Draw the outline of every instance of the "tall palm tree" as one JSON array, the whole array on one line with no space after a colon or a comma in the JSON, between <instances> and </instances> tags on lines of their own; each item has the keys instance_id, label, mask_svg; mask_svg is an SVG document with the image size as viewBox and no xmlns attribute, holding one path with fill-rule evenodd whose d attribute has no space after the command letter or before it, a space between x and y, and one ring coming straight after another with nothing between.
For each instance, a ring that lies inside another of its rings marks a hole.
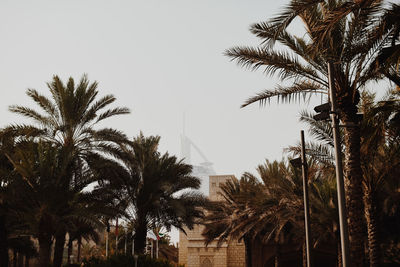
<instances>
[{"instance_id":1,"label":"tall palm tree","mask_svg":"<svg viewBox=\"0 0 400 267\"><path fill-rule=\"evenodd\" d=\"M177 160L176 156L170 156L168 153L162 154L158 151L158 146L160 137L156 136L145 137L141 134L130 143L122 146L123 153L119 154L119 159L124 168L117 176L119 178L108 182L111 188L114 188L126 197L128 207L132 212L128 219L133 220L135 233L134 238L136 253L143 253L145 246L146 236L148 229L154 225L163 226L168 230L173 226L183 230L184 227L192 228L196 221L203 216L203 212L201 208L206 201L203 195L192 190L198 189L200 185L200 179L191 175L192 170L192 166Z\"/></svg>"},{"instance_id":2,"label":"tall palm tree","mask_svg":"<svg viewBox=\"0 0 400 267\"><path fill-rule=\"evenodd\" d=\"M274 89L268 89L247 100L243 106L258 102L263 105L273 97L277 97L285 101L290 101L303 94L312 93L326 93L328 88L327 65L329 61L334 63L333 71L339 110L339 116L345 125L353 126L358 124L357 108L360 98L359 90L363 88L368 81L381 79L382 75L375 67L375 60L379 57L380 49L388 43L390 38L384 34L372 34L374 26L378 25L382 9L383 1L354 1L354 7L348 10L347 16L336 16L338 11L345 9L350 3L346 1L292 0L280 15L266 22L254 24L250 27L251 32L262 40L262 44L257 48L245 47L237 47L227 50L226 55L237 61L240 65L254 69L263 69L265 73L272 75L276 74L286 85L279 85ZM362 178L360 160L360 127L345 127L344 132L345 156L346 197L348 212L351 257L353 266L361 266L363 261L363 239L365 235L363 225ZM290 33L287 28L295 18L299 18L305 27L305 37L299 37ZM282 51L282 46L287 49ZM278 42L281 46L276 46Z\"/></svg>"},{"instance_id":3,"label":"tall palm tree","mask_svg":"<svg viewBox=\"0 0 400 267\"><path fill-rule=\"evenodd\" d=\"M384 211L382 203L397 188L388 188L385 184L393 184L393 175L400 166L400 143L399 134L393 121L400 110L399 98L395 99L396 94L391 94L387 100L374 106L373 97L367 95L363 105L364 114L364 118L362 126L362 130L365 136L362 141L361 152L361 160L363 172L363 176L365 215L367 225L368 237L368 245L370 266L378 266L382 263L383 257L381 248L382 240L382 231L379 231L382 221L381 219Z\"/></svg>"},{"instance_id":4,"label":"tall palm tree","mask_svg":"<svg viewBox=\"0 0 400 267\"><path fill-rule=\"evenodd\" d=\"M71 77L65 85L58 76L54 76L52 82L47 84L51 94L51 98L44 95L33 89L27 90L27 95L40 107L42 112L39 112L31 108L22 106L11 106L10 111L16 113L33 120L34 125L13 125L4 129L4 132L18 136L23 138L33 136L37 139L44 140L50 142L59 147L71 155L69 172L64 175L65 182L68 186L80 188L80 179L85 180L84 176L84 170L93 156L97 157L96 153L113 153L119 143L128 142L124 134L116 130L109 128L96 129L96 125L104 120L113 116L130 113L127 108L119 108L105 109L115 101L115 97L111 95L107 95L97 100L98 91L96 82L90 84L85 74L77 85ZM61 265L63 247L64 247L66 231L65 224L60 224L56 232L55 266L57 267ZM66 206L70 203L66 198L61 200Z\"/></svg>"}]
</instances>

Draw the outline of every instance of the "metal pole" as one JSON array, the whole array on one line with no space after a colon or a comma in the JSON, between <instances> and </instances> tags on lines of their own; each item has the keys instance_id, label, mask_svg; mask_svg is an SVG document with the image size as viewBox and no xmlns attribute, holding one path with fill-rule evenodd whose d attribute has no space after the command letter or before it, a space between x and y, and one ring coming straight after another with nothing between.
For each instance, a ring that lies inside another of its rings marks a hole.
<instances>
[{"instance_id":1,"label":"metal pole","mask_svg":"<svg viewBox=\"0 0 400 267\"><path fill-rule=\"evenodd\" d=\"M124 253L126 256L127 252L127 228L125 231L125 242Z\"/></svg>"},{"instance_id":2,"label":"metal pole","mask_svg":"<svg viewBox=\"0 0 400 267\"><path fill-rule=\"evenodd\" d=\"M115 252L116 256L118 253L118 235L116 235L116 239Z\"/></svg>"},{"instance_id":3,"label":"metal pole","mask_svg":"<svg viewBox=\"0 0 400 267\"><path fill-rule=\"evenodd\" d=\"M310 220L309 204L308 187L308 169L307 162L305 154L305 147L304 132L305 131L301 130L301 157L302 167L303 189L304 205L305 227L306 245L307 267L311 267L312 266L311 261L312 261L311 256L312 255L310 242L311 244Z\"/></svg>"},{"instance_id":4,"label":"metal pole","mask_svg":"<svg viewBox=\"0 0 400 267\"><path fill-rule=\"evenodd\" d=\"M132 257L134 254L134 232L132 232Z\"/></svg>"},{"instance_id":5,"label":"metal pole","mask_svg":"<svg viewBox=\"0 0 400 267\"><path fill-rule=\"evenodd\" d=\"M156 243L156 259L158 259L159 249L159 241L157 238Z\"/></svg>"},{"instance_id":6,"label":"metal pole","mask_svg":"<svg viewBox=\"0 0 400 267\"><path fill-rule=\"evenodd\" d=\"M113 254L118 255L118 232L119 234L118 229L119 231L118 226L118 216L116 219L115 234L115 238L116 242L115 247L115 253Z\"/></svg>"},{"instance_id":7,"label":"metal pole","mask_svg":"<svg viewBox=\"0 0 400 267\"><path fill-rule=\"evenodd\" d=\"M106 258L108 258L108 252L109 238L109 234L107 230L106 235Z\"/></svg>"},{"instance_id":8,"label":"metal pole","mask_svg":"<svg viewBox=\"0 0 400 267\"><path fill-rule=\"evenodd\" d=\"M340 229L341 248L342 254L342 261L343 267L350 267L349 254L349 239L347 221L347 215L345 199L345 191L344 186L342 165L341 152L340 138L339 129L339 124L338 117L336 111L336 92L334 83L333 68L332 62L328 62L328 69L329 91L331 106L331 116L333 132L334 144L335 149L336 169L337 188L338 200L339 221Z\"/></svg>"},{"instance_id":9,"label":"metal pole","mask_svg":"<svg viewBox=\"0 0 400 267\"><path fill-rule=\"evenodd\" d=\"M153 252L153 241L151 238L151 251L150 249L151 255L152 260L154 255Z\"/></svg>"}]
</instances>

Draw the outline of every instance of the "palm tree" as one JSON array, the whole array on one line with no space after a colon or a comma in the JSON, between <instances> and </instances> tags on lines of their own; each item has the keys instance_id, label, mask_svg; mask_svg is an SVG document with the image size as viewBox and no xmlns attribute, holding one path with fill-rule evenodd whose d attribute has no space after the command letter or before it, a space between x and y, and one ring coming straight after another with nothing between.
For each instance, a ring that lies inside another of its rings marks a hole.
<instances>
[{"instance_id":1,"label":"palm tree","mask_svg":"<svg viewBox=\"0 0 400 267\"><path fill-rule=\"evenodd\" d=\"M229 181L221 187L224 198L224 202L216 202L207 208L208 212L204 222L205 228L203 233L208 243L218 238L220 245L224 240L237 239L244 239L246 248L247 266L251 266L252 260L256 263L258 259L251 259L254 243L260 241L264 244L270 244L275 246L275 266L282 264L281 245L289 244L297 248L304 247L305 238L304 233L304 215L302 189L302 182L300 171L292 167L287 166L284 162L266 162L262 165L258 166L257 171L261 179L249 173L244 173L240 180ZM311 160L309 164L309 175L311 218L311 226L313 230L312 242L315 249L321 246L332 247L334 252L338 244L338 221L337 214L334 173L332 168L321 168L321 164ZM303 254L303 264L306 264L305 259Z\"/></svg>"},{"instance_id":2,"label":"palm tree","mask_svg":"<svg viewBox=\"0 0 400 267\"><path fill-rule=\"evenodd\" d=\"M174 156L170 156L168 153L162 154L158 151L158 146L160 137L156 136L145 137L141 134L128 145L123 146L124 153L121 153L119 158L123 165L126 171L118 173L119 180L110 181L110 186L125 194L132 213L129 219L133 221L135 233L134 237L135 247L135 252L139 254L144 252L147 230L154 225L163 226L168 230L173 226L183 230L184 227L192 228L196 221L203 216L203 212L201 208L206 201L203 195L192 190L200 188L200 181L198 178L191 176L192 167L180 161Z\"/></svg>"},{"instance_id":3,"label":"palm tree","mask_svg":"<svg viewBox=\"0 0 400 267\"><path fill-rule=\"evenodd\" d=\"M90 173L90 169L86 168L80 171L82 175L79 180L65 179L71 173L71 154L49 142L42 141L38 142L23 140L15 145L14 150L7 152L7 156L18 175L13 181L15 192L8 192L14 195L10 204L15 212L19 222L24 224L26 233L34 236L39 242L39 261L41 266L50 266L50 252L54 237L56 242L54 248L54 266L61 266L65 240L65 232L71 227L71 223L78 220L100 226L100 215L106 214L113 203L106 203L107 198L101 201L95 191L91 192L82 192L86 187L98 178Z\"/></svg>"},{"instance_id":4,"label":"palm tree","mask_svg":"<svg viewBox=\"0 0 400 267\"><path fill-rule=\"evenodd\" d=\"M39 243L39 261L42 266L49 266L52 237L56 230L55 220L57 216L64 208L62 199L64 196L66 186L64 177L67 167L67 163L66 155L48 143L22 142L15 150L12 154L8 155L9 160L13 165L20 178L14 181L17 185L19 197L13 199L12 207L16 210L20 220L27 224L28 231L38 239Z\"/></svg>"},{"instance_id":5,"label":"palm tree","mask_svg":"<svg viewBox=\"0 0 400 267\"><path fill-rule=\"evenodd\" d=\"M13 186L12 181L12 167L9 163L4 153L3 145L1 145L0 154L0 266L7 266L9 261L8 248L8 238L11 232L10 225L10 215L12 214L12 210L9 204L9 198L11 197L9 193L11 186Z\"/></svg>"},{"instance_id":6,"label":"palm tree","mask_svg":"<svg viewBox=\"0 0 400 267\"><path fill-rule=\"evenodd\" d=\"M394 91L392 91L381 101L376 104L375 95L364 91L361 97L360 109L364 115L361 124L361 131L363 138L361 144L361 162L363 177L365 219L367 227L369 258L370 266L378 266L382 263L381 242L382 244L380 227L383 208L382 204L383 200L395 190L395 186L389 188L384 184L392 182L392 175L399 166L399 142L398 138L400 131L396 125L397 120L395 115L399 113L398 94ZM333 143L332 131L328 126L328 122L315 121L310 113L304 111L301 116L301 121L306 122L310 129L310 133L319 141L309 143L307 147L307 154L313 158L322 162L328 167L333 165L333 159L332 155ZM299 155L299 144L298 146L290 147L289 150Z\"/></svg>"},{"instance_id":7,"label":"palm tree","mask_svg":"<svg viewBox=\"0 0 400 267\"><path fill-rule=\"evenodd\" d=\"M21 177L14 171L13 166L7 157L8 153L14 149L10 146L14 141L8 136L2 136L0 150L0 244L0 266L8 266L9 257L8 250L12 249L14 253L14 264L17 256L20 264L23 256L25 256L25 266L29 266L29 259L32 257L37 256L36 250L30 240L31 233L27 228L27 224L20 219L18 207L14 204L18 202L21 191L20 183Z\"/></svg>"},{"instance_id":8,"label":"palm tree","mask_svg":"<svg viewBox=\"0 0 400 267\"><path fill-rule=\"evenodd\" d=\"M95 129L96 124L115 115L128 114L130 109L124 108L116 108L103 110L109 105L115 102L116 98L111 95L107 95L96 101L98 93L97 87L99 83L95 82L90 84L85 74L76 86L73 78L69 78L68 82L65 86L58 76L54 76L52 82L47 84L51 94L51 99L41 94L36 89L29 89L26 94L41 108L44 113L37 112L33 109L27 107L15 105L10 107L10 111L21 115L32 120L35 124L34 125L10 126L14 131L18 130L22 132L27 129L37 129L40 137L63 147L68 147L80 156L89 151L98 150L104 150L109 142L117 142L126 141L125 135L118 131L109 128Z\"/></svg>"},{"instance_id":9,"label":"palm tree","mask_svg":"<svg viewBox=\"0 0 400 267\"><path fill-rule=\"evenodd\" d=\"M203 234L209 242L218 237L220 245L223 240L236 239L244 239L246 248L247 266L251 266L252 245L255 240L261 240L262 243L267 243L274 244L276 248L275 266L279 266L281 259L280 254L280 245L289 243L297 244L301 247L304 240L302 189L302 181L299 172L294 169L287 166L282 162L275 162L271 163L267 161L265 164L258 166L257 171L261 178L261 182L250 173L245 173L242 177L240 181L235 180L227 182L222 188L222 194L225 200L224 202L215 203L208 209L208 213L205 220L205 230Z\"/></svg>"},{"instance_id":10,"label":"palm tree","mask_svg":"<svg viewBox=\"0 0 400 267\"><path fill-rule=\"evenodd\" d=\"M116 148L115 144L126 142L126 138L124 134L116 130L110 128L96 129L95 125L112 116L130 113L127 108L116 108L104 110L105 108L115 101L115 97L111 95L107 95L96 101L98 93L97 86L97 82L90 84L86 76L83 76L77 86L71 77L65 86L58 76L54 76L53 81L47 84L51 94L51 99L43 95L36 90L32 89L27 90L27 95L41 108L42 113L30 108L22 106L11 106L9 110L33 120L34 125L15 125L7 127L4 132L25 138L32 136L45 141L50 142L71 154L69 172L64 175L65 182L68 186L80 188L80 179L86 180L83 176L86 168L91 157L97 157L98 153L112 153ZM61 266L62 252L64 246L66 230L65 224L60 224L56 232L55 266ZM64 201L64 205L68 206L68 199L64 198L59 201Z\"/></svg>"},{"instance_id":11,"label":"palm tree","mask_svg":"<svg viewBox=\"0 0 400 267\"><path fill-rule=\"evenodd\" d=\"M243 106L258 102L263 105L273 97L277 97L285 101L290 101L302 94L313 93L326 93L328 88L327 75L327 62L334 62L334 77L340 117L344 124L349 126L358 124L357 108L360 98L359 90L363 88L368 81L381 79L382 75L375 67L375 60L379 57L380 49L388 43L389 37L384 34L374 34L374 26L378 25L382 10L382 1L354 1L353 9L346 9L349 4L345 1L333 1L293 0L280 15L266 22L252 25L250 31L263 40L259 48L243 47L237 47L227 50L226 55L235 60L241 65L254 69L263 69L265 73L272 75L276 74L285 84L271 90L266 90L247 100ZM351 257L353 266L361 266L363 261L363 240L364 236L363 223L362 180L360 160L360 127L345 127L344 132L345 156L346 197L348 209ZM299 37L290 33L287 28L295 18L300 18L305 28L305 37ZM339 10L348 10L347 16L336 16ZM283 51L280 47L275 46L276 42L288 49Z\"/></svg>"},{"instance_id":12,"label":"palm tree","mask_svg":"<svg viewBox=\"0 0 400 267\"><path fill-rule=\"evenodd\" d=\"M33 242L30 238L30 236L16 236L10 238L8 243L10 244L10 249L12 249L13 253L13 266L22 266L24 258L25 256L25 267L29 267L29 262L31 257L36 256L37 252Z\"/></svg>"},{"instance_id":13,"label":"palm tree","mask_svg":"<svg viewBox=\"0 0 400 267\"><path fill-rule=\"evenodd\" d=\"M75 231L69 231L70 237L69 236L68 247L68 260L70 263L70 252L72 252L72 243L74 239L77 240L78 248L77 257L77 261L80 262L81 258L81 256L82 238L86 240L92 240L96 242L97 243L98 242L100 238L98 233L96 230L96 226L90 224L84 221L77 221L77 223Z\"/></svg>"},{"instance_id":14,"label":"palm tree","mask_svg":"<svg viewBox=\"0 0 400 267\"><path fill-rule=\"evenodd\" d=\"M367 225L368 237L368 245L370 266L378 266L382 263L381 238L381 233L380 228L383 208L382 204L396 187L392 188L388 188L385 183L392 184L393 175L400 166L400 154L399 132L396 133L397 127L392 123L393 119L400 110L399 99L395 100L396 94L392 93L387 100L374 105L372 96L367 95L363 105L364 117L362 128L364 135L361 148L363 176L365 215Z\"/></svg>"}]
</instances>

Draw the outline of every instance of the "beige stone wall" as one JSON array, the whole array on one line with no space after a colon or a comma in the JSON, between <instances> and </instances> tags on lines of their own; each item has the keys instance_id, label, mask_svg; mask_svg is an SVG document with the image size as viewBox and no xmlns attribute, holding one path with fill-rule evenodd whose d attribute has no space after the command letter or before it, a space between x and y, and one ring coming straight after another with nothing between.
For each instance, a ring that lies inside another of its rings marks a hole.
<instances>
[{"instance_id":1,"label":"beige stone wall","mask_svg":"<svg viewBox=\"0 0 400 267\"><path fill-rule=\"evenodd\" d=\"M201 234L203 231L204 227L200 225L196 225L192 230L185 229L187 236L182 232L179 233L179 263L183 264L187 267L241 267L245 266L245 250L243 242L232 241L228 243L224 243L219 248L216 241L214 241L206 247L204 243L204 239ZM222 201L223 197L219 194L221 185L229 179L237 179L232 175L219 175L217 176L210 176L209 190L210 194L209 198L214 201Z\"/></svg>"},{"instance_id":2,"label":"beige stone wall","mask_svg":"<svg viewBox=\"0 0 400 267\"><path fill-rule=\"evenodd\" d=\"M237 241L230 241L228 245L228 256L227 254L228 259L227 266L230 267L241 267L245 266L245 248L244 243L243 241L239 242Z\"/></svg>"},{"instance_id":3,"label":"beige stone wall","mask_svg":"<svg viewBox=\"0 0 400 267\"><path fill-rule=\"evenodd\" d=\"M232 179L236 179L234 175L217 175L215 176L210 176L209 179L209 193L210 191L209 199L213 201L223 201L224 199L220 194L221 191L220 186L226 182L228 180Z\"/></svg>"},{"instance_id":4,"label":"beige stone wall","mask_svg":"<svg viewBox=\"0 0 400 267\"><path fill-rule=\"evenodd\" d=\"M187 255L188 253L187 248L188 244L188 240L185 234L181 231L179 232L179 236L178 255L178 260L180 264L185 264L187 267Z\"/></svg>"},{"instance_id":5,"label":"beige stone wall","mask_svg":"<svg viewBox=\"0 0 400 267\"><path fill-rule=\"evenodd\" d=\"M204 245L202 242L201 246L195 247L189 247L187 251L188 253L188 260L186 266L195 267L207 267L211 266L216 267L227 267L227 246L219 248L215 247L204 247Z\"/></svg>"}]
</instances>

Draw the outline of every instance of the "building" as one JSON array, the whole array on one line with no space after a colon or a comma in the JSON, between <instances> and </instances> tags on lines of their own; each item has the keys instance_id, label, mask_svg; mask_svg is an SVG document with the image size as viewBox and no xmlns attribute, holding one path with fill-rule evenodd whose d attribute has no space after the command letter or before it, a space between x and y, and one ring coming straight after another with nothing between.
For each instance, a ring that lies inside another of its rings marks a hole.
<instances>
[{"instance_id":1,"label":"building","mask_svg":"<svg viewBox=\"0 0 400 267\"><path fill-rule=\"evenodd\" d=\"M243 243L238 241L226 242L219 247L217 247L217 241L213 242L206 247L204 238L201 234L203 230L203 226L199 225L196 225L193 230L186 230L187 236L182 232L179 233L179 264L183 264L187 267L241 267L245 266L245 247ZM216 175L212 176L209 176L209 198L214 201L223 199L219 193L220 185L231 179L237 179L232 175Z\"/></svg>"},{"instance_id":2,"label":"building","mask_svg":"<svg viewBox=\"0 0 400 267\"><path fill-rule=\"evenodd\" d=\"M215 172L213 168L213 163L209 161L205 155L200 149L199 147L195 145L193 141L190 139L183 133L181 136L181 157L185 163L193 166L192 175L199 178L201 182L200 191L204 194L208 196L209 194L209 175L215 175ZM202 162L198 164L192 164L192 147L198 155L201 158Z\"/></svg>"}]
</instances>

